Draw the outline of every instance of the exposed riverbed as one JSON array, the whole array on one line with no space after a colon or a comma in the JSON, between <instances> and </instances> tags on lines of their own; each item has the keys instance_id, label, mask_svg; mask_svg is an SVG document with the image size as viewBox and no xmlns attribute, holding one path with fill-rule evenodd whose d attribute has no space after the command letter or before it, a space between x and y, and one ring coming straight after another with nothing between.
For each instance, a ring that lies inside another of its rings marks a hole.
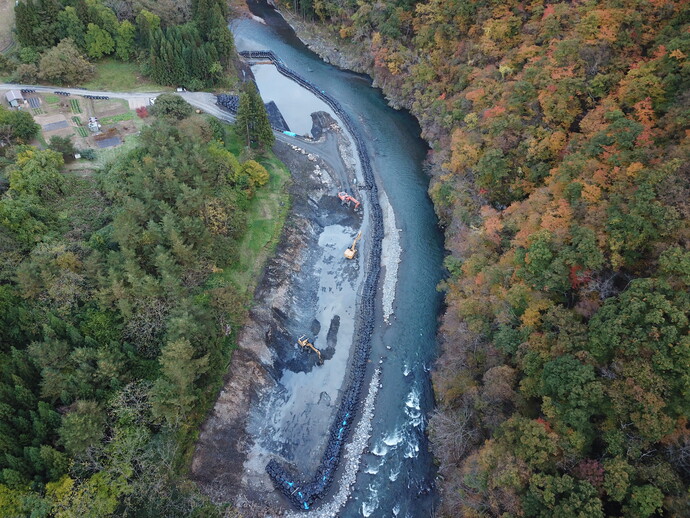
<instances>
[{"instance_id":1,"label":"exposed riverbed","mask_svg":"<svg viewBox=\"0 0 690 518\"><path fill-rule=\"evenodd\" d=\"M293 190L296 198L290 230L266 273L271 281L260 286L252 322L244 334L252 344L250 363L256 371L249 382L252 386L244 405L249 417L240 424L242 412L226 414L233 402L226 390L203 432L193 469L197 479L218 501L237 496L230 487L242 489L242 497L275 508L286 507L285 499L274 490L264 471L266 460L277 455L307 473L319 460L333 412L341 390L352 345L353 316L363 264L344 262L342 252L367 218L338 204L334 194L345 185L355 190L357 168L347 141L337 132L327 131L320 144L306 150L323 158L289 166L302 168ZM377 323L372 343L372 367L379 366L381 386L371 412L369 449L354 480L354 492L337 516L429 516L434 503L433 480L435 474L424 436L425 415L432 403L428 369L436 354L435 335L440 298L435 289L441 274L442 240L427 192L428 181L420 166L427 150L414 120L407 114L391 110L365 77L331 67L307 50L271 10L255 12L269 21L266 25L248 19L232 25L239 50L271 49L291 68L339 101L366 139L381 194L380 199L385 217L384 264L376 306ZM308 133L311 112L328 111L303 93L291 92L296 85L277 85L267 64L253 68L263 99L275 101L292 131ZM322 366L294 346L296 336L307 333L324 351L326 360ZM361 427L352 434L360 445L366 440ZM330 497L340 498L339 483L336 479ZM348 470L348 465L340 467L340 475ZM285 160L293 150L285 149Z\"/></svg>"}]
</instances>

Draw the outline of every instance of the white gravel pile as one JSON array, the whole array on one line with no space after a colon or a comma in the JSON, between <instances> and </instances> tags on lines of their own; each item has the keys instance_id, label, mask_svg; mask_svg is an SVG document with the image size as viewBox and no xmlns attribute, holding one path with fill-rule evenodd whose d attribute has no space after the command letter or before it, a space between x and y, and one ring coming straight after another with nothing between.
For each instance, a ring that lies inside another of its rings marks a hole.
<instances>
[{"instance_id":1,"label":"white gravel pile","mask_svg":"<svg viewBox=\"0 0 690 518\"><path fill-rule=\"evenodd\" d=\"M288 518L338 518L338 513L348 500L357 476L362 455L368 444L371 434L375 400L379 387L380 369L376 369L369 386L368 393L363 405L361 418L353 434L352 440L345 445L343 457L344 472L339 482L339 489L329 502L310 512L289 512L283 515Z\"/></svg>"},{"instance_id":2,"label":"white gravel pile","mask_svg":"<svg viewBox=\"0 0 690 518\"><path fill-rule=\"evenodd\" d=\"M398 267L402 250L400 244L399 233L396 224L394 211L384 190L379 190L379 199L383 214L384 236L382 243L381 263L384 270L384 277L382 285L382 307L384 320L387 324L393 312L393 305L395 297L398 273Z\"/></svg>"},{"instance_id":3,"label":"white gravel pile","mask_svg":"<svg viewBox=\"0 0 690 518\"><path fill-rule=\"evenodd\" d=\"M351 171L356 172L359 161L355 158L353 154L351 142L349 138L347 139L338 139L338 149L346 168Z\"/></svg>"}]
</instances>

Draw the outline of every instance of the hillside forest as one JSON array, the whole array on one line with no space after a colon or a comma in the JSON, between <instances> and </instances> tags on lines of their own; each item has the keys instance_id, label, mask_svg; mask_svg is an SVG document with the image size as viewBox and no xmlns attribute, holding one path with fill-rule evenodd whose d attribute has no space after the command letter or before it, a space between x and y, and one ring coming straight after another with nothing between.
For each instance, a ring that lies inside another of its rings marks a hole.
<instances>
[{"instance_id":1,"label":"hillside forest","mask_svg":"<svg viewBox=\"0 0 690 518\"><path fill-rule=\"evenodd\" d=\"M28 112L0 110L0 121L14 130L3 140L0 175L0 517L211 517L225 515L226 510L210 503L185 476L195 437L220 388L248 302L247 286L232 281L242 255L252 261L240 244L247 231L253 202L273 179L261 162L270 157L259 149L241 152L241 160L230 149L242 149L243 137L209 117L194 114L192 107L175 94L162 94L151 111L156 120L142 129L135 146L123 151L102 169L86 174L66 170L62 153L28 145L39 129Z\"/></svg>"},{"instance_id":2,"label":"hillside forest","mask_svg":"<svg viewBox=\"0 0 690 518\"><path fill-rule=\"evenodd\" d=\"M16 24L16 38L21 47L10 57L0 56L0 68L12 73L16 81L32 84L39 80L52 84L75 86L89 80L95 71L91 62L109 56L123 63L138 62L140 72L156 84L187 87L192 90L224 85L233 77L235 53L232 35L227 26L228 11L226 2L219 0L196 0L192 2L134 2L130 1L106 2L99 0L22 0L15 6Z\"/></svg>"},{"instance_id":3,"label":"hillside forest","mask_svg":"<svg viewBox=\"0 0 690 518\"><path fill-rule=\"evenodd\" d=\"M346 0L290 0L284 9L320 24L334 42L371 74L393 102L412 110L431 146L428 163L433 176L430 192L446 234L448 279L442 284L447 304L441 327L442 353L433 376L438 407L428 427L439 466L443 516L630 517L687 516L690 508L690 225L690 7L688 3L662 0L613 0L566 2L520 2L512 0L383 0L375 3Z\"/></svg>"}]
</instances>

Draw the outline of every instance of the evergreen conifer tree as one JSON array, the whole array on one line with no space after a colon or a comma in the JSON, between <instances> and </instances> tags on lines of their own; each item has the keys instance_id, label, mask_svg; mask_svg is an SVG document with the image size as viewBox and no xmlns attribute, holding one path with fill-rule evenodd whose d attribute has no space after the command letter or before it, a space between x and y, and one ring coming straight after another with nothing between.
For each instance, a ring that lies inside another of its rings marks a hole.
<instances>
[{"instance_id":1,"label":"evergreen conifer tree","mask_svg":"<svg viewBox=\"0 0 690 518\"><path fill-rule=\"evenodd\" d=\"M33 31L39 24L35 6L32 0L28 0L27 2L20 2L15 8L15 19L17 38L20 44L26 47L35 46L34 36Z\"/></svg>"},{"instance_id":2,"label":"evergreen conifer tree","mask_svg":"<svg viewBox=\"0 0 690 518\"><path fill-rule=\"evenodd\" d=\"M274 143L274 137L263 102L253 82L246 82L240 95L240 99L236 121L236 126L238 133L247 143L247 147L251 147L252 143L256 145L260 148L269 147Z\"/></svg>"},{"instance_id":3,"label":"evergreen conifer tree","mask_svg":"<svg viewBox=\"0 0 690 518\"><path fill-rule=\"evenodd\" d=\"M260 148L271 147L275 141L273 133L263 101L255 87L252 87L252 98L254 106L255 118L255 138Z\"/></svg>"}]
</instances>

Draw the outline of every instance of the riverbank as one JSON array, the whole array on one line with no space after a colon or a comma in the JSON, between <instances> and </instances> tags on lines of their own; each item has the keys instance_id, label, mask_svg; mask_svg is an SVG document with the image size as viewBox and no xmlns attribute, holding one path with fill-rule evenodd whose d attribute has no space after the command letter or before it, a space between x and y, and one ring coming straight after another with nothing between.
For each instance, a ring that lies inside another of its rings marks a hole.
<instances>
[{"instance_id":1,"label":"riverbank","mask_svg":"<svg viewBox=\"0 0 690 518\"><path fill-rule=\"evenodd\" d=\"M390 109L378 90L373 88L367 77L327 65L306 49L283 19L272 10L264 8L259 14L267 21L263 25L250 18L232 22L238 49L271 49L283 63L337 102L339 112L344 111L360 143L358 147L366 151L379 189L377 199L381 207L382 231L398 235L400 254L391 267L376 261L381 273L379 289L360 299L376 311L372 339L371 359L382 363L382 387L379 393L370 446L375 455L365 454L362 460L368 468L357 474L353 492L340 513L344 516L353 516L361 512L366 516L378 508L412 516L422 516L434 506L433 482L435 473L424 435L425 415L432 403L428 369L435 356L436 319L441 297L435 289L441 274L442 245L436 219L427 194L428 180L421 165L428 149L419 138L419 127L407 113ZM388 326L379 314L386 291L396 298L390 304L394 312ZM382 258L391 257L385 248L390 240L384 239ZM393 279L398 277L396 284L385 281L389 270ZM386 213L394 213L395 221L385 222ZM386 197L391 205L386 207Z\"/></svg>"},{"instance_id":2,"label":"riverbank","mask_svg":"<svg viewBox=\"0 0 690 518\"><path fill-rule=\"evenodd\" d=\"M302 42L313 52L326 62L342 69L368 75L372 80L372 86L381 89L389 105L395 109L405 109L413 111L413 107L402 98L387 88L385 82L381 82L379 75L374 72L374 60L370 52L370 42L358 43L343 39L333 32L332 27L323 25L316 22L307 22L295 15L287 9L276 8L276 10L291 27Z\"/></svg>"},{"instance_id":3,"label":"riverbank","mask_svg":"<svg viewBox=\"0 0 690 518\"><path fill-rule=\"evenodd\" d=\"M352 155L344 136L331 125L320 129L323 135L318 143L332 159L327 162L313 152L279 142L274 147L275 153L292 172L293 180L290 192L292 202L286 225L274 255L267 263L247 322L240 334L232 365L213 411L203 426L192 465L192 475L204 492L217 502L234 501L248 513L264 516L268 509L281 507L282 503L265 471L267 461L280 451L280 443L291 444L296 451L282 454L293 462L302 461L299 467L305 471L314 470L314 444L322 442L323 433L331 419L348 364L353 334L355 300L362 269L359 259L348 263L341 256L360 224L362 215L341 204L335 194L343 183L354 180L355 171L344 164L352 164ZM325 364L319 367L316 355L298 348L294 342L302 334L309 336L320 350ZM330 117L321 113L316 119L322 122ZM343 161L338 154L343 151L349 159ZM295 418L299 422L292 426L286 424ZM267 426L274 427L272 432L261 429Z\"/></svg>"}]
</instances>

